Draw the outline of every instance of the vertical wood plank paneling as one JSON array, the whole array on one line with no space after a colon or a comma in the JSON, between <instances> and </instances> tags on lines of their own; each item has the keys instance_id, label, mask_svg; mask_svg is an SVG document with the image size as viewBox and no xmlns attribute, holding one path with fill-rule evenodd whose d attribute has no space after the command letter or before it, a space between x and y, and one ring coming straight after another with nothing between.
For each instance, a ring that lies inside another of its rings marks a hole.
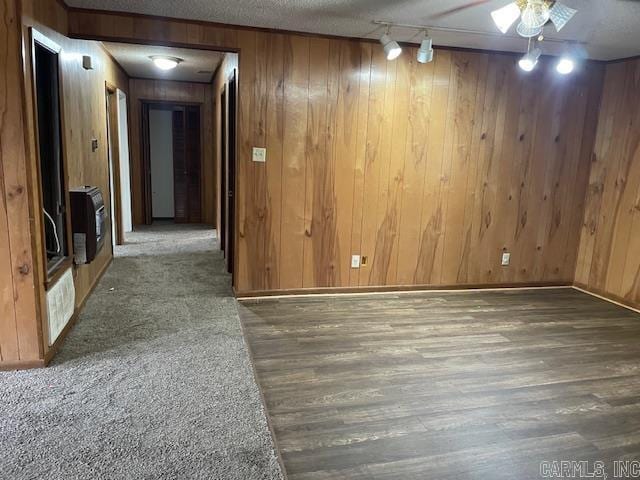
<instances>
[{"instance_id":1,"label":"vertical wood plank paneling","mask_svg":"<svg viewBox=\"0 0 640 480\"><path fill-rule=\"evenodd\" d=\"M470 174L476 170L473 165L477 161L470 156L479 70L474 62L476 56L468 53L456 53L453 58L452 73L455 77L456 93L453 102L453 122L452 129L451 159L442 175L447 179L443 191L445 205L443 231L443 261L441 283L456 284L463 275L465 256L465 211L468 204L467 192Z\"/></svg>"},{"instance_id":2,"label":"vertical wood plank paneling","mask_svg":"<svg viewBox=\"0 0 640 480\"><path fill-rule=\"evenodd\" d=\"M305 232L305 178L307 166L307 139L309 84L310 43L308 38L286 36L284 42L284 128L283 137L284 153L282 169L282 208L280 263L280 287L284 289L303 288L303 275Z\"/></svg>"},{"instance_id":3,"label":"vertical wood plank paneling","mask_svg":"<svg viewBox=\"0 0 640 480\"><path fill-rule=\"evenodd\" d=\"M360 83L360 75L353 75L361 70L361 52L358 44L354 42L339 42L340 55L338 96L335 121L335 135L333 158L334 166L334 174L336 241L336 247L335 267L338 271L337 278L337 286L349 286L350 278L351 241L352 237L353 215L353 189L357 158L358 106Z\"/></svg>"},{"instance_id":4,"label":"vertical wood plank paneling","mask_svg":"<svg viewBox=\"0 0 640 480\"><path fill-rule=\"evenodd\" d=\"M424 65L412 61L409 76L410 94L407 127L406 147L402 197L399 225L399 236L397 256L397 283L401 285L409 285L413 283L416 270L416 260L419 254L421 226L419 220L421 216L423 207L422 200L424 191L427 162L427 148L431 107L431 96L435 67L433 62ZM413 56L415 49L409 53Z\"/></svg>"},{"instance_id":5,"label":"vertical wood plank paneling","mask_svg":"<svg viewBox=\"0 0 640 480\"><path fill-rule=\"evenodd\" d=\"M280 288L282 203L283 153L284 127L284 37L280 35L270 35L266 38L258 40L264 43L267 49L265 56L267 63L267 79L266 136L267 160L264 169L266 177L265 244L265 289L271 290Z\"/></svg>"},{"instance_id":6,"label":"vertical wood plank paneling","mask_svg":"<svg viewBox=\"0 0 640 480\"><path fill-rule=\"evenodd\" d=\"M415 65L413 49L407 49L400 59L388 63L378 44L284 34L281 60L273 56L274 33L258 33L217 26L182 26L181 21L143 22L123 16L123 26L134 36L176 35L203 45L239 48L241 60L241 100L246 109L240 127L241 144L239 181L244 189L239 198L239 271L235 285L239 292L277 288L299 288L409 284L433 285L517 282L570 281L577 258L583 271L589 249L576 254L580 223L574 219L584 203L580 197L585 187L571 177L586 179L586 159L592 147L598 88L587 87L579 75L558 79L549 60L542 60L537 71L529 75L520 74L511 55L437 50L433 65ZM268 143L269 153L283 151L280 182L272 174L278 165L251 165L250 147ZM72 13L71 30L80 34L116 35L117 28ZM283 63L283 131L269 103L277 79L271 73ZM288 45L308 41L308 62L297 62ZM357 270L349 268L351 253L368 257L368 264ZM585 65L585 74L599 86L600 65ZM504 268L499 265L502 250L512 252L512 266ZM276 232L278 191L281 199L279 240ZM280 242L278 262L271 247ZM300 148L304 148L304 162L300 160ZM594 245L605 245L600 238Z\"/></svg>"},{"instance_id":7,"label":"vertical wood plank paneling","mask_svg":"<svg viewBox=\"0 0 640 480\"><path fill-rule=\"evenodd\" d=\"M353 210L351 230L351 254L361 255L362 228L364 205L364 184L366 155L368 131L369 100L371 80L372 50L371 44L359 43L360 53L359 92L357 103L357 124L354 181L352 190L353 198ZM350 269L349 276L349 286L354 287L360 284L360 269Z\"/></svg>"},{"instance_id":8,"label":"vertical wood plank paneling","mask_svg":"<svg viewBox=\"0 0 640 480\"><path fill-rule=\"evenodd\" d=\"M380 200L379 195L381 164L383 160L381 152L385 129L390 129L389 124L384 115L386 76L389 65L383 52L379 49L373 49L370 76L370 91L368 100L367 137L365 155L363 196L363 212L361 232L362 237L360 252L366 259L366 265L361 266L359 278L361 287L372 283L371 272L371 266L375 249L375 242L377 231L377 213Z\"/></svg>"},{"instance_id":9,"label":"vertical wood plank paneling","mask_svg":"<svg viewBox=\"0 0 640 480\"><path fill-rule=\"evenodd\" d=\"M331 193L325 187L327 172L327 157L331 151L326 139L328 127L327 118L328 105L329 51L329 40L312 38L310 42L309 63L309 89L306 146L307 163L305 177L305 234L303 250L304 259L303 266L303 288L327 286L334 280L327 266L335 248L334 238L331 232L335 232L335 227L331 225L333 219L329 205L325 205L325 197Z\"/></svg>"},{"instance_id":10,"label":"vertical wood plank paneling","mask_svg":"<svg viewBox=\"0 0 640 480\"><path fill-rule=\"evenodd\" d=\"M390 198L389 184L391 163L391 153L393 138L393 124L394 120L393 113L396 105L397 79L398 65L401 61L388 62L384 84L384 101L382 109L382 121L377 150L379 173L379 179L377 193L378 201L375 215L372 219L375 223L375 243L372 249L365 252L369 253L370 263L365 269L370 268L369 285L385 285L388 271L391 240L391 233L386 227L387 210Z\"/></svg>"},{"instance_id":11,"label":"vertical wood plank paneling","mask_svg":"<svg viewBox=\"0 0 640 480\"><path fill-rule=\"evenodd\" d=\"M35 208L30 203L30 197L33 193L31 159L29 150L25 143L25 122L28 118L23 101L27 91L23 82L21 57L21 2L7 0L0 7L0 63L2 71L0 75L0 205L0 243L3 258L0 262L0 360L4 363L33 362L42 357L43 348L40 324L40 307L41 291L36 286L38 267L35 247L36 243L31 219ZM56 10L47 9L51 14Z\"/></svg>"},{"instance_id":12,"label":"vertical wood plank paneling","mask_svg":"<svg viewBox=\"0 0 640 480\"><path fill-rule=\"evenodd\" d=\"M606 70L588 191L575 278L578 283L587 288L602 294L611 296L634 305L640 305L640 193L640 91L640 60L608 64Z\"/></svg>"},{"instance_id":13,"label":"vertical wood plank paneling","mask_svg":"<svg viewBox=\"0 0 640 480\"><path fill-rule=\"evenodd\" d=\"M238 129L237 189L236 204L238 230L236 239L237 243L235 264L236 268L235 277L236 285L242 285L247 291L251 289L255 279L254 275L260 270L260 266L255 266L254 262L260 259L254 247L256 230L254 217L255 207L253 182L254 178L252 161L253 131L251 124L254 113L254 96L253 91L256 79L256 33L251 31L244 31L238 33L238 45L243 53L239 57Z\"/></svg>"},{"instance_id":14,"label":"vertical wood plank paneling","mask_svg":"<svg viewBox=\"0 0 640 480\"><path fill-rule=\"evenodd\" d=\"M452 59L452 52L439 52L435 57L433 85L431 93L431 112L429 119L426 148L427 163L422 204L420 239L414 282L418 284L433 284L439 281L441 263L437 263L440 259L438 252L442 251L443 210L444 206L441 195L443 179L442 175L443 163L443 155L446 126L447 110L449 101Z\"/></svg>"}]
</instances>

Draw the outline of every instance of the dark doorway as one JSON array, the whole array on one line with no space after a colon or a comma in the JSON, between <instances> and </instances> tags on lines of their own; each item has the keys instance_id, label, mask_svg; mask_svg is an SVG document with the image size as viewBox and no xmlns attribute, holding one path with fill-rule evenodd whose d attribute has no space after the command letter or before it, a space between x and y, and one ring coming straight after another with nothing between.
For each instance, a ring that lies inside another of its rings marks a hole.
<instances>
[{"instance_id":1,"label":"dark doorway","mask_svg":"<svg viewBox=\"0 0 640 480\"><path fill-rule=\"evenodd\" d=\"M164 220L171 219L176 223L200 223L202 218L201 172L202 158L201 133L201 109L199 104L182 104L170 102L143 102L142 109L143 183L142 187L145 213L145 224L151 224L154 220ZM168 143L153 147L152 130L154 126L153 112L167 113L169 124L168 129L162 140ZM162 172L163 182L158 185L159 165L156 161L158 152L171 157ZM162 197L163 210L159 208L159 193L172 194ZM170 204L169 209L165 208L168 201Z\"/></svg>"},{"instance_id":2,"label":"dark doorway","mask_svg":"<svg viewBox=\"0 0 640 480\"><path fill-rule=\"evenodd\" d=\"M224 252L226 248L227 198L228 197L227 176L228 169L227 168L228 159L227 142L227 122L228 114L226 88L225 86L220 96L220 135L221 175L221 183L219 191L220 199L220 211L221 213L219 237L221 250Z\"/></svg>"}]
</instances>

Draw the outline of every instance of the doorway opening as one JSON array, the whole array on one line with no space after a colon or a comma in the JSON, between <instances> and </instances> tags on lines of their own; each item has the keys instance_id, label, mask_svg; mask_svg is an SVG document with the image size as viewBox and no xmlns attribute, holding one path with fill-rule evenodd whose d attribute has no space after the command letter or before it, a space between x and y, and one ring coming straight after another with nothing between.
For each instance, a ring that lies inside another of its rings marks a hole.
<instances>
[{"instance_id":1,"label":"doorway opening","mask_svg":"<svg viewBox=\"0 0 640 480\"><path fill-rule=\"evenodd\" d=\"M127 115L127 101L126 94L111 84L107 82L105 86L107 117L107 135L109 170L111 226L112 247L125 244L125 234L132 231L132 214L130 184L130 168Z\"/></svg>"},{"instance_id":2,"label":"doorway opening","mask_svg":"<svg viewBox=\"0 0 640 480\"><path fill-rule=\"evenodd\" d=\"M156 221L172 221L176 223L202 223L201 198L202 143L201 120L201 104L185 104L174 102L152 102L142 101L143 143L143 180L145 217L147 225Z\"/></svg>"},{"instance_id":3,"label":"doorway opening","mask_svg":"<svg viewBox=\"0 0 640 480\"><path fill-rule=\"evenodd\" d=\"M220 104L220 125L221 177L220 200L221 211L220 224L220 244L225 256L227 271L233 275L234 269L235 198L234 196L236 176L236 140L237 118L237 70L233 69L224 86L219 100Z\"/></svg>"}]
</instances>

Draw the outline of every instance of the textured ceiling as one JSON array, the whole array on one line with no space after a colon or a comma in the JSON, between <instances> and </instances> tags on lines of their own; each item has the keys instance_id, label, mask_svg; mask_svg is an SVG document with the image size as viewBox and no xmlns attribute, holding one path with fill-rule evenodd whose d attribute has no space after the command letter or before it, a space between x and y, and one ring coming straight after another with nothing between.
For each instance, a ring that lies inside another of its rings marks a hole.
<instances>
[{"instance_id":1,"label":"textured ceiling","mask_svg":"<svg viewBox=\"0 0 640 480\"><path fill-rule=\"evenodd\" d=\"M274 28L353 37L377 37L381 33L372 22L376 20L392 21L396 23L417 24L477 31L482 33L457 33L431 30L435 45L442 45L499 50L522 51L526 50L526 41L514 35L502 36L492 22L489 12L506 4L510 0L495 0L436 21L431 18L435 13L469 2L468 0L182 0L66 0L70 6L121 11L188 19L205 20L232 24ZM545 54L558 54L563 50L562 40L583 41L589 58L605 60L626 57L640 54L640 0L563 0L566 4L580 11L559 35L551 26L546 28L547 40L544 47ZM391 31L399 40L416 41L415 31L399 29Z\"/></svg>"},{"instance_id":2,"label":"textured ceiling","mask_svg":"<svg viewBox=\"0 0 640 480\"><path fill-rule=\"evenodd\" d=\"M108 51L130 76L136 78L161 79L196 82L211 82L215 70L225 54L210 51L153 46L122 43L104 42L103 44ZM175 69L164 71L159 69L154 65L149 57L153 55L163 55L177 57L183 60Z\"/></svg>"}]
</instances>

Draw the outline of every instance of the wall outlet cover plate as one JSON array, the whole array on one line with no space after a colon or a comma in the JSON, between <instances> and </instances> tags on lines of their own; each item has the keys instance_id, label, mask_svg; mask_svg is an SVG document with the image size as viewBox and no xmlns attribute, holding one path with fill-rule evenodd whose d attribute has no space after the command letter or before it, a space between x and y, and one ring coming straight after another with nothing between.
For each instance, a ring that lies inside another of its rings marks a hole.
<instances>
[{"instance_id":1,"label":"wall outlet cover plate","mask_svg":"<svg viewBox=\"0 0 640 480\"><path fill-rule=\"evenodd\" d=\"M360 256L358 255L352 255L351 264L351 268L359 268L360 266Z\"/></svg>"},{"instance_id":2,"label":"wall outlet cover plate","mask_svg":"<svg viewBox=\"0 0 640 480\"><path fill-rule=\"evenodd\" d=\"M503 253L502 256L502 266L506 266L510 265L510 253Z\"/></svg>"},{"instance_id":3,"label":"wall outlet cover plate","mask_svg":"<svg viewBox=\"0 0 640 480\"><path fill-rule=\"evenodd\" d=\"M253 147L252 158L253 162L265 163L266 161L266 148Z\"/></svg>"}]
</instances>

